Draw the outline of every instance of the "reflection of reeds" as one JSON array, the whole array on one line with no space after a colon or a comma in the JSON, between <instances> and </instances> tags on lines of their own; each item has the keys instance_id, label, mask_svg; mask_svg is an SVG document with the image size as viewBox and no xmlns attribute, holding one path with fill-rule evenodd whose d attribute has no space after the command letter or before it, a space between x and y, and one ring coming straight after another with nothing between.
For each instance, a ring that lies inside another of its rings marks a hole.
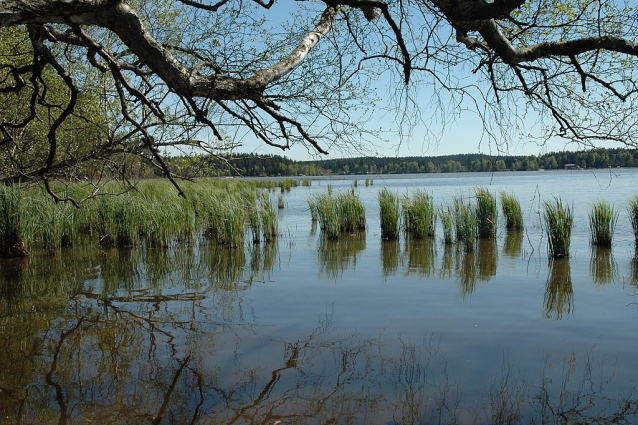
<instances>
[{"instance_id":1,"label":"reflection of reeds","mask_svg":"<svg viewBox=\"0 0 638 425\"><path fill-rule=\"evenodd\" d=\"M516 229L521 230L523 227L523 218L520 204L518 200L514 195L510 195L501 190L500 195L502 210L506 220L506 229Z\"/></svg>"},{"instance_id":2,"label":"reflection of reeds","mask_svg":"<svg viewBox=\"0 0 638 425\"><path fill-rule=\"evenodd\" d=\"M345 270L355 266L357 256L366 248L366 236L365 231L358 231L345 235L338 239L329 239L325 237L320 237L319 250L320 268L320 272L331 278L337 278Z\"/></svg>"},{"instance_id":3,"label":"reflection of reeds","mask_svg":"<svg viewBox=\"0 0 638 425\"><path fill-rule=\"evenodd\" d=\"M638 286L638 247L636 247L635 252L633 257L630 261L631 281L632 285Z\"/></svg>"},{"instance_id":4,"label":"reflection of reeds","mask_svg":"<svg viewBox=\"0 0 638 425\"><path fill-rule=\"evenodd\" d=\"M564 258L550 260L550 271L546 286L544 297L544 309L546 317L554 317L558 320L562 319L563 313L570 314L573 309L573 302L574 296L571 277L571 269L569 259Z\"/></svg>"},{"instance_id":5,"label":"reflection of reeds","mask_svg":"<svg viewBox=\"0 0 638 425\"><path fill-rule=\"evenodd\" d=\"M417 190L413 193L411 198L405 198L403 202L403 212L405 232L411 237L417 239L422 239L426 237L434 237L435 233L436 211L434 207L433 198L423 190Z\"/></svg>"},{"instance_id":6,"label":"reflection of reeds","mask_svg":"<svg viewBox=\"0 0 638 425\"><path fill-rule=\"evenodd\" d=\"M459 274L461 286L461 293L465 296L473 293L475 289L476 283L476 277L477 273L475 256L474 252L465 252L459 260Z\"/></svg>"},{"instance_id":7,"label":"reflection of reeds","mask_svg":"<svg viewBox=\"0 0 638 425\"><path fill-rule=\"evenodd\" d=\"M380 215L381 237L386 240L397 240L399 237L399 225L400 211L399 198L397 194L390 191L386 188L383 188L378 195L378 199L380 210Z\"/></svg>"},{"instance_id":8,"label":"reflection of reeds","mask_svg":"<svg viewBox=\"0 0 638 425\"><path fill-rule=\"evenodd\" d=\"M559 198L554 198L554 202L544 201L544 211L543 209L544 227L548 236L548 253L551 258L565 258L569 256L569 252L572 228L573 228L573 210Z\"/></svg>"},{"instance_id":9,"label":"reflection of reeds","mask_svg":"<svg viewBox=\"0 0 638 425\"><path fill-rule=\"evenodd\" d=\"M407 264L408 268L407 273L426 277L434 275L435 267L435 258L436 256L435 245L432 240L427 239L423 240L419 240L407 239L406 244Z\"/></svg>"},{"instance_id":10,"label":"reflection of reeds","mask_svg":"<svg viewBox=\"0 0 638 425\"><path fill-rule=\"evenodd\" d=\"M498 254L496 239L482 239L478 241L477 247L478 246L476 254L477 258L478 278L482 280L488 280L497 274Z\"/></svg>"},{"instance_id":11,"label":"reflection of reeds","mask_svg":"<svg viewBox=\"0 0 638 425\"><path fill-rule=\"evenodd\" d=\"M381 254L383 273L384 277L394 274L398 268L399 264L400 250L399 242L395 240L381 240Z\"/></svg>"},{"instance_id":12,"label":"reflection of reeds","mask_svg":"<svg viewBox=\"0 0 638 425\"><path fill-rule=\"evenodd\" d=\"M513 258L520 256L522 251L523 237L523 233L521 230L511 229L506 232L503 247L503 253L507 256Z\"/></svg>"},{"instance_id":13,"label":"reflection of reeds","mask_svg":"<svg viewBox=\"0 0 638 425\"><path fill-rule=\"evenodd\" d=\"M611 205L604 201L600 201L594 204L589 216L589 220L591 235L591 244L604 247L611 247L613 236L617 222L618 214Z\"/></svg>"},{"instance_id":14,"label":"reflection of reeds","mask_svg":"<svg viewBox=\"0 0 638 425\"><path fill-rule=\"evenodd\" d=\"M476 200L476 218L478 229L478 236L482 239L488 239L497 237L496 236L498 211L496 197L486 189L481 187L479 187L474 189Z\"/></svg>"},{"instance_id":15,"label":"reflection of reeds","mask_svg":"<svg viewBox=\"0 0 638 425\"><path fill-rule=\"evenodd\" d=\"M590 273L595 283L600 284L605 284L613 282L617 279L618 267L613 257L611 248L607 247L592 247L592 253L590 261Z\"/></svg>"},{"instance_id":16,"label":"reflection of reeds","mask_svg":"<svg viewBox=\"0 0 638 425\"><path fill-rule=\"evenodd\" d=\"M442 262L440 272L440 278L450 278L454 269L455 265L455 258L456 250L454 250L451 244L444 244L444 250L442 258Z\"/></svg>"}]
</instances>

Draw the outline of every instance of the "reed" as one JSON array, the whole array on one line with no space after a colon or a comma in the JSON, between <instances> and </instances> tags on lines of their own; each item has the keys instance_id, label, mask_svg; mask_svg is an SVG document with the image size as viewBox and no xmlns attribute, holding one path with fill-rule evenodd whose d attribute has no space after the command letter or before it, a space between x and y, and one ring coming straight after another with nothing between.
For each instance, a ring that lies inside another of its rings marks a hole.
<instances>
[{"instance_id":1,"label":"reed","mask_svg":"<svg viewBox=\"0 0 638 425\"><path fill-rule=\"evenodd\" d=\"M416 190L411 198L405 198L403 202L403 207L404 229L406 234L415 239L421 239L435 236L436 212L432 196L422 190Z\"/></svg>"},{"instance_id":2,"label":"reed","mask_svg":"<svg viewBox=\"0 0 638 425\"><path fill-rule=\"evenodd\" d=\"M496 197L485 188L479 187L474 190L476 201L476 217L478 229L478 237L482 239L494 239L496 236L498 212Z\"/></svg>"},{"instance_id":3,"label":"reed","mask_svg":"<svg viewBox=\"0 0 638 425\"><path fill-rule=\"evenodd\" d=\"M569 257L570 240L573 227L573 210L559 198L554 198L554 201L544 201L543 217L544 227L548 235L548 253L551 258L565 258Z\"/></svg>"},{"instance_id":4,"label":"reed","mask_svg":"<svg viewBox=\"0 0 638 425\"><path fill-rule=\"evenodd\" d=\"M309 209L311 215L311 219L313 223L317 222L319 220L318 207L318 201L316 196L311 196L306 199Z\"/></svg>"},{"instance_id":5,"label":"reed","mask_svg":"<svg viewBox=\"0 0 638 425\"><path fill-rule=\"evenodd\" d=\"M627 207L627 211L633 231L634 235L634 239L637 250L638 248L638 196L636 196L631 200L630 199L629 204Z\"/></svg>"},{"instance_id":6,"label":"reed","mask_svg":"<svg viewBox=\"0 0 638 425\"><path fill-rule=\"evenodd\" d=\"M285 208L285 203L284 198L282 194L281 193L278 197L278 210L279 208L281 210Z\"/></svg>"},{"instance_id":7,"label":"reed","mask_svg":"<svg viewBox=\"0 0 638 425\"><path fill-rule=\"evenodd\" d=\"M23 257L28 255L35 235L34 222L32 203L32 198L30 194L23 193L23 188L19 186L0 186L0 256L5 257Z\"/></svg>"},{"instance_id":8,"label":"reed","mask_svg":"<svg viewBox=\"0 0 638 425\"><path fill-rule=\"evenodd\" d=\"M506 229L515 229L519 230L523 229L523 218L520 203L514 195L510 195L501 190L500 195L502 210L506 220Z\"/></svg>"},{"instance_id":9,"label":"reed","mask_svg":"<svg viewBox=\"0 0 638 425\"><path fill-rule=\"evenodd\" d=\"M342 227L341 228L342 232L352 232L365 229L365 224L366 220L365 215L365 207L353 189L352 190L340 193L337 197L337 203L340 211Z\"/></svg>"},{"instance_id":10,"label":"reed","mask_svg":"<svg viewBox=\"0 0 638 425\"><path fill-rule=\"evenodd\" d=\"M617 224L618 214L612 205L604 201L599 201L593 205L592 210L589 215L589 221L591 236L591 244L604 247L611 247L614 232Z\"/></svg>"},{"instance_id":11,"label":"reed","mask_svg":"<svg viewBox=\"0 0 638 425\"><path fill-rule=\"evenodd\" d=\"M252 193L247 198L247 210L246 210L248 226L252 234L253 239L253 243L260 243L262 235L262 230L260 217L259 210L259 205L256 194Z\"/></svg>"},{"instance_id":12,"label":"reed","mask_svg":"<svg viewBox=\"0 0 638 425\"><path fill-rule=\"evenodd\" d=\"M439 215L443 229L444 238L444 242L447 246L454 242L454 226L453 211L447 206L440 208Z\"/></svg>"},{"instance_id":13,"label":"reed","mask_svg":"<svg viewBox=\"0 0 638 425\"><path fill-rule=\"evenodd\" d=\"M309 179L303 179L302 182L302 186L305 187L310 187L311 185L311 180Z\"/></svg>"},{"instance_id":14,"label":"reed","mask_svg":"<svg viewBox=\"0 0 638 425\"><path fill-rule=\"evenodd\" d=\"M353 190L352 191L333 194L329 192L325 194L321 194L316 197L317 212L322 231L328 239L338 239L342 232L351 232L358 230L365 229L365 207Z\"/></svg>"},{"instance_id":15,"label":"reed","mask_svg":"<svg viewBox=\"0 0 638 425\"><path fill-rule=\"evenodd\" d=\"M272 204L270 199L266 193L261 193L259 197L259 214L264 241L269 242L277 238L279 231L277 217L277 213Z\"/></svg>"},{"instance_id":16,"label":"reed","mask_svg":"<svg viewBox=\"0 0 638 425\"><path fill-rule=\"evenodd\" d=\"M462 243L465 251L470 252L474 251L475 244L478 234L478 222L476 212L476 210L469 201L465 202L460 196L456 206L455 215L456 238L458 242Z\"/></svg>"},{"instance_id":17,"label":"reed","mask_svg":"<svg viewBox=\"0 0 638 425\"><path fill-rule=\"evenodd\" d=\"M399 237L399 229L400 209L399 198L397 194L390 191L386 188L383 188L378 195L378 199L380 210L381 238L387 240L397 240Z\"/></svg>"}]
</instances>

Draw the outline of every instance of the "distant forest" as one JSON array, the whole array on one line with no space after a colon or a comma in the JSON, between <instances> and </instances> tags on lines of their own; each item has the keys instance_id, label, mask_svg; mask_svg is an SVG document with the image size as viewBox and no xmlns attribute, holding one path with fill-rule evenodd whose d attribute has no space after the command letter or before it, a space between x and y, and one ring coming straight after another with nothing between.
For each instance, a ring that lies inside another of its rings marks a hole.
<instances>
[{"instance_id":1,"label":"distant forest","mask_svg":"<svg viewBox=\"0 0 638 425\"><path fill-rule=\"evenodd\" d=\"M310 161L294 161L284 157L275 155L258 156L247 154L238 154L226 156L223 160L209 156L187 156L170 158L168 163L178 174L188 177L240 176L255 177L328 175L332 174L349 175L383 174L433 173L496 171L530 171L542 169L546 170L572 168L591 169L625 167L638 167L638 149L608 149L600 148L578 152L554 152L541 155L515 156L492 156L480 154L465 154L424 157L365 157Z\"/></svg>"}]
</instances>

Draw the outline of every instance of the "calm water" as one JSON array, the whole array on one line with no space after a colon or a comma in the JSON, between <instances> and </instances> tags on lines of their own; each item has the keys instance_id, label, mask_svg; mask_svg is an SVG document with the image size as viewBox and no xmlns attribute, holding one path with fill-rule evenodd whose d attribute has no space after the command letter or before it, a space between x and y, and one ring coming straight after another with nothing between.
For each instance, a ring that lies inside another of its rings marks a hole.
<instances>
[{"instance_id":1,"label":"calm water","mask_svg":"<svg viewBox=\"0 0 638 425\"><path fill-rule=\"evenodd\" d=\"M367 207L368 231L326 242L311 222L306 200L315 191L351 189L354 179L313 181L311 187L298 187L285 195L286 208L280 213L281 236L277 243L231 250L202 243L168 250L127 249L121 250L73 249L56 258L35 256L25 261L0 262L0 423L389 424L470 423L562 423L601 418L638 421L638 267L630 224L624 210L627 200L638 192L638 170L396 176L373 176L374 184L366 188L361 178L356 190ZM470 196L476 185L517 194L525 214L525 232L505 233L502 217L496 242L481 242L474 253L466 254L441 244L441 230L434 241L381 242L376 195L382 187L402 193L425 187L439 206L459 194ZM543 201L559 195L575 207L575 223L570 260L549 262L538 214ZM603 199L614 203L621 214L612 250L590 248L587 216L593 202Z\"/></svg>"}]
</instances>

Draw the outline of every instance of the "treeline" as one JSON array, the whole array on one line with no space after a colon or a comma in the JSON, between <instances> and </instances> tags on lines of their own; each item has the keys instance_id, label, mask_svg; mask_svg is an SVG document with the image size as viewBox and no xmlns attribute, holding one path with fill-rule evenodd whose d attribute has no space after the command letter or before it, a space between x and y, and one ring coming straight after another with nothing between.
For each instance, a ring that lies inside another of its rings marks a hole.
<instances>
[{"instance_id":1,"label":"treeline","mask_svg":"<svg viewBox=\"0 0 638 425\"><path fill-rule=\"evenodd\" d=\"M638 149L608 149L601 148L578 152L554 152L541 155L515 156L494 156L479 154L462 154L442 156L422 157L383 158L371 157L348 158L316 161L294 161L282 156L264 155L237 154L219 158L208 156L194 156L174 157L169 159L169 165L179 174L187 177L244 176L248 177L320 175L337 174L389 174L469 172L492 171L532 171L542 169L550 170L554 169L575 168L587 169L594 168L638 167Z\"/></svg>"}]
</instances>

